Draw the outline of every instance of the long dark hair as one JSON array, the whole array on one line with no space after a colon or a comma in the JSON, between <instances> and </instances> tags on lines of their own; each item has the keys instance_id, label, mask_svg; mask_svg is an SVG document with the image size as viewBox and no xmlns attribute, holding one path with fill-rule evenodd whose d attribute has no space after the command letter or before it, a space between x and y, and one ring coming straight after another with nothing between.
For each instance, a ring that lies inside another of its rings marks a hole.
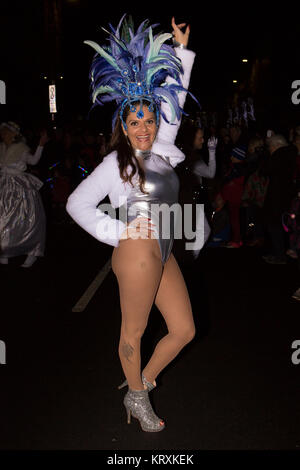
<instances>
[{"instance_id":1,"label":"long dark hair","mask_svg":"<svg viewBox=\"0 0 300 470\"><path fill-rule=\"evenodd\" d=\"M125 135L123 131L120 116L117 117L117 118L115 127L112 134L109 146L110 151L117 151L117 155L120 175L121 179L125 182L129 181L129 182L133 187L132 179L134 175L138 172L139 178L139 182L141 191L145 194L150 194L144 189L145 181L145 173L142 167L140 166L138 161L133 152L133 150L129 140ZM129 105L124 109L123 116L123 120L126 121L130 110ZM132 169L131 173L128 175L127 168L128 165L130 165ZM143 100L142 103L144 105L149 105L149 102ZM155 115L155 109L154 112Z\"/></svg>"},{"instance_id":2,"label":"long dark hair","mask_svg":"<svg viewBox=\"0 0 300 470\"><path fill-rule=\"evenodd\" d=\"M176 145L181 149L185 156L184 164L192 165L201 158L202 160L205 153L205 149L198 150L194 148L194 142L196 134L200 128L203 132L205 138L205 132L202 128L189 121L184 122L179 130L178 135L176 139Z\"/></svg>"}]
</instances>

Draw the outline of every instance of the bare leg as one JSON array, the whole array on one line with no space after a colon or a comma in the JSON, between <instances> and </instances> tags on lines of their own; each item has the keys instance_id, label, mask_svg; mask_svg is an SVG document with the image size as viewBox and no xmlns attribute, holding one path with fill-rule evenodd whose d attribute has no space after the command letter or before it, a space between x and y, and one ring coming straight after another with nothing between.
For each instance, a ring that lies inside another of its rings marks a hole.
<instances>
[{"instance_id":1,"label":"bare leg","mask_svg":"<svg viewBox=\"0 0 300 470\"><path fill-rule=\"evenodd\" d=\"M148 381L154 383L156 377L177 355L184 346L194 338L195 334L195 328L190 299L184 278L172 252L164 267L163 273L155 301L156 306L158 307L166 322L168 330L168 334L163 337L157 344L153 354L143 372Z\"/></svg>"},{"instance_id":2,"label":"bare leg","mask_svg":"<svg viewBox=\"0 0 300 470\"><path fill-rule=\"evenodd\" d=\"M140 346L141 338L146 328L150 311L152 307L162 274L162 266L161 257L157 240L153 239L128 239L120 242L120 246L114 249L112 257L112 269L118 280L120 297L120 303L122 315L121 332L119 346L119 356L124 373L128 381L129 388L136 390L145 390L141 380L141 367Z\"/></svg>"}]
</instances>

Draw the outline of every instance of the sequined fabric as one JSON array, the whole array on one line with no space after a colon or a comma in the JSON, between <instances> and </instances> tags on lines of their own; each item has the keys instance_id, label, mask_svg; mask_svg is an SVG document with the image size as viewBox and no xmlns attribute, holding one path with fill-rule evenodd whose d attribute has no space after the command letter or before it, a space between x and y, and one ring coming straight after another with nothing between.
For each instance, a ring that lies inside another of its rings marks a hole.
<instances>
[{"instance_id":1,"label":"sequined fabric","mask_svg":"<svg viewBox=\"0 0 300 470\"><path fill-rule=\"evenodd\" d=\"M43 256L45 244L45 228L46 218L41 198L38 191L43 183L33 175L24 172L15 165L0 165L0 255L3 257L11 257L23 255Z\"/></svg>"},{"instance_id":2,"label":"sequined fabric","mask_svg":"<svg viewBox=\"0 0 300 470\"><path fill-rule=\"evenodd\" d=\"M129 389L124 398L123 402L128 412L129 409L132 415L132 416L138 419L143 430L149 432L157 432L162 430L166 427L164 423L154 412L149 399L148 390L135 390Z\"/></svg>"},{"instance_id":3,"label":"sequined fabric","mask_svg":"<svg viewBox=\"0 0 300 470\"><path fill-rule=\"evenodd\" d=\"M161 254L162 263L165 264L169 257L172 249L174 238L174 232L176 224L176 219L175 210L177 203L173 208L173 213L169 209L173 204L178 202L179 183L179 179L173 168L170 164L167 157L163 157L150 152L141 152L135 154L142 157L146 180L145 185L145 190L150 194L145 194L140 190L138 179L127 198L127 219L129 223L137 217L147 217L151 219L151 223L155 224L154 231L151 236L158 240Z\"/></svg>"}]
</instances>

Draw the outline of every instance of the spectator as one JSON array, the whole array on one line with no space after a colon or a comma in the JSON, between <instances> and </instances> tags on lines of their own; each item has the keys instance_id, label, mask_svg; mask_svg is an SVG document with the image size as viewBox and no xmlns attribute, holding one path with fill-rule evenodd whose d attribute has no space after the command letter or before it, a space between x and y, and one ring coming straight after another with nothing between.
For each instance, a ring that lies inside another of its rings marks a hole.
<instances>
[{"instance_id":1,"label":"spectator","mask_svg":"<svg viewBox=\"0 0 300 470\"><path fill-rule=\"evenodd\" d=\"M187 123L181 132L178 145L186 156L185 160L179 165L177 171L180 178L181 186L181 190L184 194L182 198L186 202L190 201L196 197L198 203L209 204L209 199L207 185L205 181L201 178L214 178L216 169L216 160L215 153L217 140L215 139L213 145L210 139L210 143L214 148L204 148L204 144L205 140L204 135L204 130Z\"/></svg>"},{"instance_id":2,"label":"spectator","mask_svg":"<svg viewBox=\"0 0 300 470\"><path fill-rule=\"evenodd\" d=\"M220 128L220 135L218 145L216 151L216 178L220 180L230 165L230 159L232 147L232 142L229 133L229 129L225 128Z\"/></svg>"},{"instance_id":3,"label":"spectator","mask_svg":"<svg viewBox=\"0 0 300 470\"><path fill-rule=\"evenodd\" d=\"M211 234L206 246L213 247L224 246L224 244L228 242L230 238L230 221L225 201L222 197L221 193L217 193L212 203L214 210L210 220Z\"/></svg>"},{"instance_id":4,"label":"spectator","mask_svg":"<svg viewBox=\"0 0 300 470\"><path fill-rule=\"evenodd\" d=\"M79 160L79 164L89 172L93 171L98 164L98 155L96 141L96 137L93 131L88 130L84 132L83 139L83 146L80 153Z\"/></svg>"},{"instance_id":5,"label":"spectator","mask_svg":"<svg viewBox=\"0 0 300 470\"><path fill-rule=\"evenodd\" d=\"M105 155L107 154L108 148L105 135L101 132L100 132L97 137L96 139L97 149L98 149L97 164L101 163L102 162Z\"/></svg>"},{"instance_id":6,"label":"spectator","mask_svg":"<svg viewBox=\"0 0 300 470\"><path fill-rule=\"evenodd\" d=\"M289 209L295 191L293 180L296 167L296 158L297 152L295 146L289 145L285 137L279 134L275 134L265 140L270 155L265 164L262 173L269 178L269 182L263 208L263 215L266 231L270 239L270 253L262 257L267 263L276 264L286 264L286 247L285 234L282 225L282 214Z\"/></svg>"},{"instance_id":7,"label":"spectator","mask_svg":"<svg viewBox=\"0 0 300 470\"><path fill-rule=\"evenodd\" d=\"M222 197L227 203L228 207L231 227L231 239L226 246L229 248L238 248L242 246L241 233L240 213L241 201L243 192L246 169L245 159L246 157L246 148L244 144L236 145L231 152L231 163L226 173L223 178L221 191ZM237 135L235 141L238 142L238 138Z\"/></svg>"},{"instance_id":8,"label":"spectator","mask_svg":"<svg viewBox=\"0 0 300 470\"><path fill-rule=\"evenodd\" d=\"M268 177L262 175L260 171L266 157L266 152L264 146L264 140L260 137L253 137L249 142L246 160L247 165L246 169L242 199L242 207L244 207L246 215L246 237L248 237L247 246L263 246L264 240L264 227L262 217L262 208L268 184Z\"/></svg>"},{"instance_id":9,"label":"spectator","mask_svg":"<svg viewBox=\"0 0 300 470\"><path fill-rule=\"evenodd\" d=\"M296 257L295 255L296 260L298 257L298 270L300 274L300 190L296 197L292 199L291 205L288 212L284 213L283 220L283 225L286 231L289 232L290 237L292 240L293 247L295 251ZM300 301L300 287L293 293L292 297L299 301Z\"/></svg>"},{"instance_id":10,"label":"spectator","mask_svg":"<svg viewBox=\"0 0 300 470\"><path fill-rule=\"evenodd\" d=\"M196 127L188 122L183 127L178 138L178 145L186 156L185 160L179 164L176 171L180 181L179 201L181 205L188 204L193 204L194 208L196 204L204 204L205 211L206 215L205 220L205 226L208 230L208 224L207 220L212 212L210 205L210 200L206 184L202 181L202 177L209 178L213 178L215 174L216 166L215 154L217 142L216 138L210 138L205 149L203 147L205 141L203 129ZM175 249L178 257L184 259L184 262L189 262L189 258L192 259L190 254L187 253L183 248L187 239L175 240ZM205 163L206 153L208 153L208 164Z\"/></svg>"},{"instance_id":11,"label":"spectator","mask_svg":"<svg viewBox=\"0 0 300 470\"><path fill-rule=\"evenodd\" d=\"M300 189L300 133L299 131L299 135L295 133L293 141L293 144L296 148L297 155L296 158L296 169L294 177L297 189Z\"/></svg>"}]
</instances>

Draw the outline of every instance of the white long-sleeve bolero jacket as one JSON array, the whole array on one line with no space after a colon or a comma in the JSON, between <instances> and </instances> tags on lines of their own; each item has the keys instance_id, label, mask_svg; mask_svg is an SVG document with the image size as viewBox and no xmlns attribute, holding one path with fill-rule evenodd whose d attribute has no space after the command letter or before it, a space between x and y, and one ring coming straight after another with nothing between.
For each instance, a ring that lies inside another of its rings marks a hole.
<instances>
[{"instance_id":1,"label":"white long-sleeve bolero jacket","mask_svg":"<svg viewBox=\"0 0 300 470\"><path fill-rule=\"evenodd\" d=\"M132 187L129 182L124 182L121 178L119 172L117 156L117 151L110 152L87 178L82 181L69 197L67 202L66 209L75 222L91 235L100 241L113 246L117 247L121 236L127 225L123 221L113 217L97 207L104 198L108 195L112 208L116 209L125 204ZM169 163L174 167L185 159L185 155L175 146L175 140L180 125L180 121L176 121L174 125L168 124L162 117L161 119L157 135L152 147L152 152L163 157L169 157ZM181 60L184 73L181 78L183 86L187 89L189 85L191 72L196 54L192 50L175 48L176 54ZM186 97L186 92L180 92L178 96L180 106L183 108ZM171 114L167 103L163 103L161 107L169 120ZM132 180L133 183L137 180L138 176L136 172ZM175 82L174 78L168 77L168 83ZM195 251L199 252L199 248ZM127 169L130 171L131 167ZM207 235L207 228L205 232Z\"/></svg>"}]
</instances>

